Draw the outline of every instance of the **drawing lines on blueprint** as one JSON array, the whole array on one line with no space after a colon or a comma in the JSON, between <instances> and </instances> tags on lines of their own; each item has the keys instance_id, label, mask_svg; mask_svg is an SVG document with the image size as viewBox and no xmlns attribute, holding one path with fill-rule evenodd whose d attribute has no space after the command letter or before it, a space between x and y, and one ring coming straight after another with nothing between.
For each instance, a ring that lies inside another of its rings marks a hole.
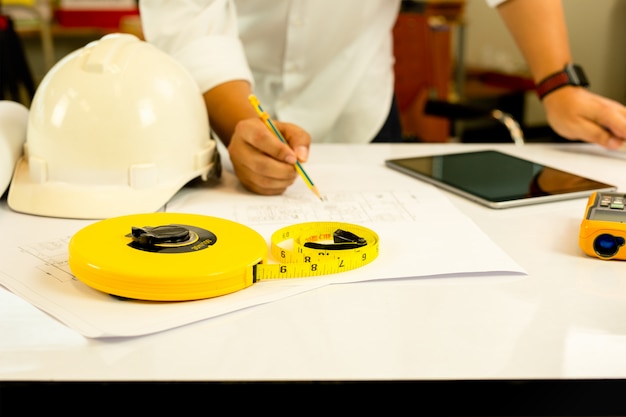
<instances>
[{"instance_id":1,"label":"drawing lines on blueprint","mask_svg":"<svg viewBox=\"0 0 626 417\"><path fill-rule=\"evenodd\" d=\"M308 195L288 196L281 197L281 201L274 204L244 205L235 207L235 220L248 224L294 223L316 221L330 221L363 223L374 222L385 222L416 221L420 208L420 200L416 194L408 192L360 192L356 193L335 193L325 194L326 202L313 202Z\"/></svg>"},{"instance_id":2,"label":"drawing lines on blueprint","mask_svg":"<svg viewBox=\"0 0 626 417\"><path fill-rule=\"evenodd\" d=\"M42 263L37 265L37 269L50 277L62 282L76 280L69 268L68 259L68 246L71 236L53 241L47 241L35 243L23 246L19 246L21 250L40 260Z\"/></svg>"}]
</instances>

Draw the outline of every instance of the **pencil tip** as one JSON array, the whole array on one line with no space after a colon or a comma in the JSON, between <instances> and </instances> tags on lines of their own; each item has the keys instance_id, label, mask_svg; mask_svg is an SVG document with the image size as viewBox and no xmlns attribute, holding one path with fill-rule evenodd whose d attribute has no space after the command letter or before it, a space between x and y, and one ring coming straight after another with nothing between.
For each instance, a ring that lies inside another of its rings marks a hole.
<instances>
[{"instance_id":1,"label":"pencil tip","mask_svg":"<svg viewBox=\"0 0 626 417\"><path fill-rule=\"evenodd\" d=\"M317 188L318 187L314 186L310 188L312 189L312 190L315 194L320 200L321 201L325 201L325 199L321 194Z\"/></svg>"}]
</instances>

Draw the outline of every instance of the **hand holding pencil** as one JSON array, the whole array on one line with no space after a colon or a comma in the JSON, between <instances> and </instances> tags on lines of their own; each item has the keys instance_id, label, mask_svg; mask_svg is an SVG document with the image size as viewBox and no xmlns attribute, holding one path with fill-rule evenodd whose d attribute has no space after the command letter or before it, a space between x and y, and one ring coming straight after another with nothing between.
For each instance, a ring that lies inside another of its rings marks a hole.
<instances>
[{"instance_id":1,"label":"hand holding pencil","mask_svg":"<svg viewBox=\"0 0 626 417\"><path fill-rule=\"evenodd\" d=\"M264 111L259 101L255 95L251 94L249 97L250 102L261 119L270 131L283 143L287 144L287 142L276 125L272 120L268 113ZM324 200L319 191L300 163L297 159L294 166L300 177L304 180L306 184L320 200L324 201Z\"/></svg>"},{"instance_id":2,"label":"hand holding pencil","mask_svg":"<svg viewBox=\"0 0 626 417\"><path fill-rule=\"evenodd\" d=\"M210 126L227 147L229 157L234 173L242 186L253 193L261 195L281 195L296 181L300 181L298 172L293 168L296 161L304 163L307 159L311 138L308 132L298 125L285 122L275 122L276 126L288 143L284 143L271 131L258 115L256 109L250 104L249 97L251 92L247 83L236 88L229 83L208 106L215 120Z\"/></svg>"}]
</instances>

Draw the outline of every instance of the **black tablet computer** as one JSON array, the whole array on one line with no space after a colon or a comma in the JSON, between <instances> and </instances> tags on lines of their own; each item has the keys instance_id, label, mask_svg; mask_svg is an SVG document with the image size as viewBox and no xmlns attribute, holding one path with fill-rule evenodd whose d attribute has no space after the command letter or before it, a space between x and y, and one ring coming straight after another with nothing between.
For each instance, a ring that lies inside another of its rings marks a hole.
<instances>
[{"instance_id":1,"label":"black tablet computer","mask_svg":"<svg viewBox=\"0 0 626 417\"><path fill-rule=\"evenodd\" d=\"M386 160L385 164L389 167L462 196L491 208L504 208L569 199L587 197L596 191L615 191L616 187L606 183L547 166L495 150L477 151L425 156Z\"/></svg>"}]
</instances>

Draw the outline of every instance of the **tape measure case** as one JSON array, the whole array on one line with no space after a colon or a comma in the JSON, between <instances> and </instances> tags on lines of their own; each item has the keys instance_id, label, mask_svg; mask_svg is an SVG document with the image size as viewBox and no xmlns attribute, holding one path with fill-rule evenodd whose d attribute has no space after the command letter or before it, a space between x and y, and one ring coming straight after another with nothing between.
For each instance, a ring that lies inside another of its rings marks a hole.
<instances>
[{"instance_id":1,"label":"tape measure case","mask_svg":"<svg viewBox=\"0 0 626 417\"><path fill-rule=\"evenodd\" d=\"M268 249L265 239L255 231L243 225L223 219L200 215L169 213L153 213L118 217L104 220L94 223L77 232L69 241L69 268L79 280L94 288L107 293L127 298L160 301L175 301L208 298L223 295L248 287L253 284L252 266L265 261Z\"/></svg>"}]
</instances>

